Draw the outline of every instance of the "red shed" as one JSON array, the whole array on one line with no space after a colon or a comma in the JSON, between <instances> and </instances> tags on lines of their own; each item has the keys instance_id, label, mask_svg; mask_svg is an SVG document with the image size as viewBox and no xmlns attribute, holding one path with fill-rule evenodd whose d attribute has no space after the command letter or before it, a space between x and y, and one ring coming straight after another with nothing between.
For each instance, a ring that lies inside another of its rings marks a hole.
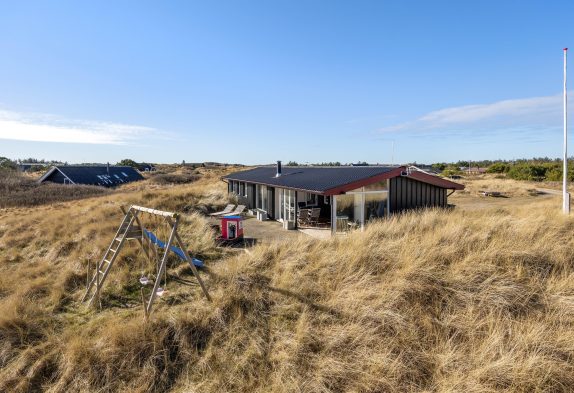
<instances>
[{"instance_id":1,"label":"red shed","mask_svg":"<svg viewBox=\"0 0 574 393\"><path fill-rule=\"evenodd\" d=\"M235 216L225 216L221 218L221 235L222 239L227 240L232 240L236 239L243 238L243 228L242 217L234 215Z\"/></svg>"}]
</instances>

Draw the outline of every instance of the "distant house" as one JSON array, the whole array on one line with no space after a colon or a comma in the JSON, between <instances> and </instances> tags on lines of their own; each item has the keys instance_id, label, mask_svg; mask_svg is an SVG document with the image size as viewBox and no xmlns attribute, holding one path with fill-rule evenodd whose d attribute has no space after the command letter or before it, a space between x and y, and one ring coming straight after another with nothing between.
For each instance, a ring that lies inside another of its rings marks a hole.
<instances>
[{"instance_id":1,"label":"distant house","mask_svg":"<svg viewBox=\"0 0 574 393\"><path fill-rule=\"evenodd\" d=\"M111 187L143 179L142 175L133 167L125 166L111 166L53 166L38 180L40 183L47 182L66 184L99 185L97 186Z\"/></svg>"},{"instance_id":2,"label":"distant house","mask_svg":"<svg viewBox=\"0 0 574 393\"><path fill-rule=\"evenodd\" d=\"M44 169L50 164L42 163L24 163L22 162L17 164L18 169L23 172L34 171L39 171Z\"/></svg>"},{"instance_id":3,"label":"distant house","mask_svg":"<svg viewBox=\"0 0 574 393\"><path fill-rule=\"evenodd\" d=\"M487 173L487 169L489 168L484 167L480 167L476 166L474 167L470 166L472 167L460 167L459 169L464 172L468 174L478 175Z\"/></svg>"},{"instance_id":4,"label":"distant house","mask_svg":"<svg viewBox=\"0 0 574 393\"><path fill-rule=\"evenodd\" d=\"M139 163L137 166L138 171L143 172L148 172L155 171L156 169L154 165L149 163Z\"/></svg>"},{"instance_id":5,"label":"distant house","mask_svg":"<svg viewBox=\"0 0 574 393\"><path fill-rule=\"evenodd\" d=\"M440 171L433 167L429 165L419 165L415 164L417 168L427 173L434 175L439 175L441 171Z\"/></svg>"},{"instance_id":6,"label":"distant house","mask_svg":"<svg viewBox=\"0 0 574 393\"><path fill-rule=\"evenodd\" d=\"M317 167L310 166L281 168L281 162L276 166L267 166L233 173L223 177L228 184L228 191L238 196L239 200L250 209L266 213L258 216L283 222L285 228L292 229L309 223L331 229L332 233L345 231L349 228L362 228L372 220L397 212L426 207L446 207L449 191L462 190L465 186L410 167L373 166Z\"/></svg>"}]
</instances>

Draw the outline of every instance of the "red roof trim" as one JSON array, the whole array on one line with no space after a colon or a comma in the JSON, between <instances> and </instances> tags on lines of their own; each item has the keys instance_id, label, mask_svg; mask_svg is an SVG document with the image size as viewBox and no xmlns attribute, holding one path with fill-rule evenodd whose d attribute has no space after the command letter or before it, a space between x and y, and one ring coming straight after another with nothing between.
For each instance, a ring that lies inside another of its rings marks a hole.
<instances>
[{"instance_id":1,"label":"red roof trim","mask_svg":"<svg viewBox=\"0 0 574 393\"><path fill-rule=\"evenodd\" d=\"M375 176L334 188L325 191L324 195L337 195L380 181L400 176L406 171L406 167L402 166L383 174ZM442 188L456 190L462 190L466 187L461 184L450 181L437 176L428 174L420 171L411 171L407 177Z\"/></svg>"},{"instance_id":2,"label":"red roof trim","mask_svg":"<svg viewBox=\"0 0 574 393\"><path fill-rule=\"evenodd\" d=\"M462 190L466 187L464 185L450 181L440 177L432 175L419 171L411 171L407 177L443 188L455 190Z\"/></svg>"},{"instance_id":3,"label":"red roof trim","mask_svg":"<svg viewBox=\"0 0 574 393\"><path fill-rule=\"evenodd\" d=\"M345 192L353 190L367 185L398 176L400 176L402 172L407 169L404 167L397 167L397 168L385 173L367 178L334 188L326 190L323 195L334 195L341 194Z\"/></svg>"}]
</instances>

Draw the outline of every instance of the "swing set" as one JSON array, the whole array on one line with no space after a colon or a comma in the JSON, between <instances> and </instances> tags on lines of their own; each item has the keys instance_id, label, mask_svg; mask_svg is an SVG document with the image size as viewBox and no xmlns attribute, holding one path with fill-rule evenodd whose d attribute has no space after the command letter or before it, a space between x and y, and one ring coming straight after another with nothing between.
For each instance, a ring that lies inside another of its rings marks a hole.
<instances>
[{"instance_id":1,"label":"swing set","mask_svg":"<svg viewBox=\"0 0 574 393\"><path fill-rule=\"evenodd\" d=\"M127 211L121 206L124 217L113 239L101 260L96 266L96 270L89 282L81 302L88 301L88 305L96 303L101 307L100 297L101 289L116 258L127 240L136 240L150 262L156 262L156 271L155 280L147 277L142 261L142 271L139 281L142 286L141 290L145 316L146 318L150 315L155 297L164 295L167 281L167 259L170 251L189 264L191 269L207 299L212 300L196 268L203 267L203 262L190 256L177 230L180 217L175 213L163 211L132 205ZM155 221L155 233L143 226L141 218L142 214L146 214ZM156 235L164 223L163 227L169 234L167 244L160 240ZM153 282L153 288L147 300L145 299L143 288ZM164 288L159 286L163 274L164 278Z\"/></svg>"}]
</instances>

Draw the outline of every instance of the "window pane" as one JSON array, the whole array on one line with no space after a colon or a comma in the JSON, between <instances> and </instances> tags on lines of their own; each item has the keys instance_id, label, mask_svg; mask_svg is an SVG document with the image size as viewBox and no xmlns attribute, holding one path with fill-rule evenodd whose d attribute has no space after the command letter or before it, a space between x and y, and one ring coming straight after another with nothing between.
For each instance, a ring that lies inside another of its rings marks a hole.
<instances>
[{"instance_id":1,"label":"window pane","mask_svg":"<svg viewBox=\"0 0 574 393\"><path fill-rule=\"evenodd\" d=\"M345 195L337 195L336 198L337 207L336 212L337 217L343 217L350 222L355 222L355 195L351 194ZM360 194L358 197L360 198Z\"/></svg>"},{"instance_id":2,"label":"window pane","mask_svg":"<svg viewBox=\"0 0 574 393\"><path fill-rule=\"evenodd\" d=\"M371 220L384 217L388 213L386 212L387 206L387 193L373 193L369 194L365 194L365 223L367 223Z\"/></svg>"}]
</instances>

